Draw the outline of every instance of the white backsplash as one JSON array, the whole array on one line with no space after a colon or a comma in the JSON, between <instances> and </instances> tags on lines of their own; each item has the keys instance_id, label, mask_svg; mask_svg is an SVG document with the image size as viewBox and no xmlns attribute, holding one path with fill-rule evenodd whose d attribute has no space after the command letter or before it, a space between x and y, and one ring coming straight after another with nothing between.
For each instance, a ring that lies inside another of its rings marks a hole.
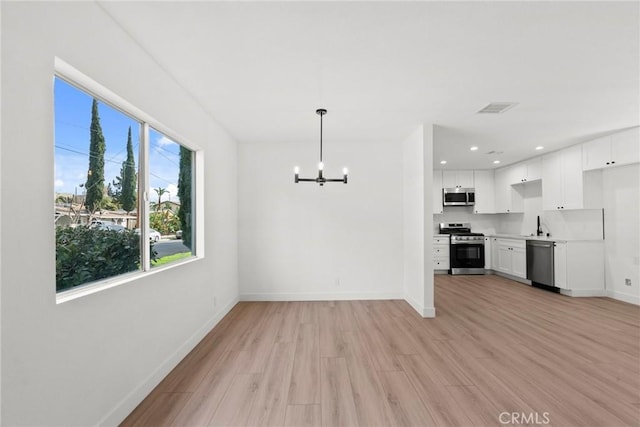
<instances>
[{"instance_id":1,"label":"white backsplash","mask_svg":"<svg viewBox=\"0 0 640 427\"><path fill-rule=\"evenodd\" d=\"M461 222L470 223L473 231L486 234L495 234L496 215L490 214L474 214L472 206L446 206L443 214L433 214L434 235L435 234L439 233L439 223L456 222Z\"/></svg>"}]
</instances>

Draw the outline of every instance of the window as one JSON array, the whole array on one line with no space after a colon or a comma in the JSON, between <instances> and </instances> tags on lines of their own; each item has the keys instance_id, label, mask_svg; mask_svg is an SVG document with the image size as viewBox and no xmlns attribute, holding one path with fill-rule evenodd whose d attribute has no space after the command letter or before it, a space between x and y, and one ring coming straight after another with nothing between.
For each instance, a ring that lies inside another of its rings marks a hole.
<instances>
[{"instance_id":1,"label":"window","mask_svg":"<svg viewBox=\"0 0 640 427\"><path fill-rule=\"evenodd\" d=\"M56 291L61 292L85 285L93 284L128 274L145 272L195 255L193 222L194 166L195 152L155 129L139 115L125 113L126 108L119 108L80 88L67 79L57 76L54 80L55 150L54 204L55 208L54 222L56 239Z\"/></svg>"},{"instance_id":2,"label":"window","mask_svg":"<svg viewBox=\"0 0 640 427\"><path fill-rule=\"evenodd\" d=\"M161 235L175 236L175 241L162 246L158 245L156 258L151 262L151 268L192 256L191 246L193 241L191 220L192 180L192 151L175 142L165 135L150 127L149 132L149 164L150 202L149 222L153 233L157 231Z\"/></svg>"}]
</instances>

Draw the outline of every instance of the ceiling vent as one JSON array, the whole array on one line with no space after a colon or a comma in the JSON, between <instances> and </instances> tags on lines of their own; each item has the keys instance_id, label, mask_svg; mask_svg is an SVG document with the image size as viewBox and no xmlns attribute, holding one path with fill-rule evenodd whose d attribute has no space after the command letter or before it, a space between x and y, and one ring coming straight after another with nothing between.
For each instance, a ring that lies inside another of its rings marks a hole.
<instances>
[{"instance_id":1,"label":"ceiling vent","mask_svg":"<svg viewBox=\"0 0 640 427\"><path fill-rule=\"evenodd\" d=\"M489 104L476 113L483 114L497 114L502 113L512 108L517 105L517 103L507 102L495 102Z\"/></svg>"}]
</instances>

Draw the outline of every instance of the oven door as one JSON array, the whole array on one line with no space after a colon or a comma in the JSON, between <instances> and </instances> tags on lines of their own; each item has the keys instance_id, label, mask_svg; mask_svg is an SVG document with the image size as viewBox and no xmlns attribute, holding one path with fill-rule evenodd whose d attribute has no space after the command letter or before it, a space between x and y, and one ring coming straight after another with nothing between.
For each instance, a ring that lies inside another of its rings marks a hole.
<instances>
[{"instance_id":1,"label":"oven door","mask_svg":"<svg viewBox=\"0 0 640 427\"><path fill-rule=\"evenodd\" d=\"M459 243L450 245L450 274L485 274L484 266L485 260L484 247L484 243Z\"/></svg>"}]
</instances>

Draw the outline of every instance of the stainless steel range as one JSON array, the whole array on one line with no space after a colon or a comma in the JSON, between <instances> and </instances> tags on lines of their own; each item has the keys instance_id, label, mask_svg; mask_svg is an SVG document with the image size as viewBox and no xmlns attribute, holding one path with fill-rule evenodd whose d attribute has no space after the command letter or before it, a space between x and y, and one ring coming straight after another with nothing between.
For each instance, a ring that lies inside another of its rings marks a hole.
<instances>
[{"instance_id":1,"label":"stainless steel range","mask_svg":"<svg viewBox=\"0 0 640 427\"><path fill-rule=\"evenodd\" d=\"M470 223L440 223L440 234L450 234L450 267L449 274L485 274L484 263L484 235L481 233L471 233Z\"/></svg>"}]
</instances>

